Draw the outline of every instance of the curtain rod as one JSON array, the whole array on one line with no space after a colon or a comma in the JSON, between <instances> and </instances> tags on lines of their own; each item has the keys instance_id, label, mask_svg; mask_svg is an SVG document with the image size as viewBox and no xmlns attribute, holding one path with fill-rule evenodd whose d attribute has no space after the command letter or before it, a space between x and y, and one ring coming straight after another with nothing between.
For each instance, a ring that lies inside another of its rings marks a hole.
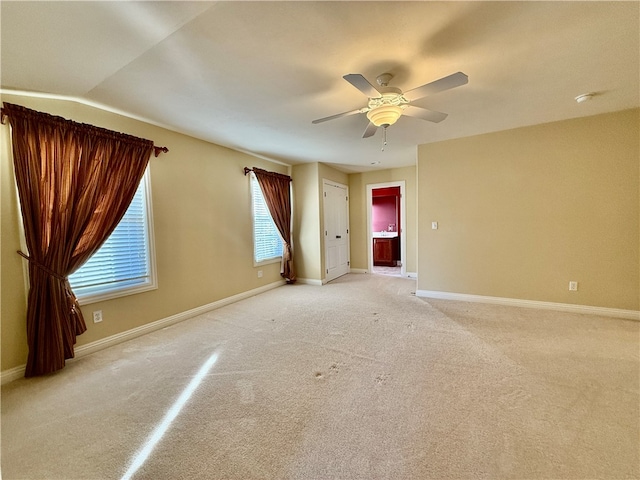
<instances>
[{"instance_id":1,"label":"curtain rod","mask_svg":"<svg viewBox=\"0 0 640 480\"><path fill-rule=\"evenodd\" d=\"M69 122L73 124L82 125L95 128L99 130L110 131L101 127L93 127L92 125L84 124L80 124L77 122L59 117L49 114L43 114L50 117L59 119L63 121ZM157 146L153 145L154 152L154 156L157 157L162 153L168 153L169 149L165 146ZM3 106L0 110L0 123L4 126L6 123L6 119L9 114ZM25 107L17 106L27 110L31 110ZM126 134L121 134L127 136L132 137L130 135ZM119 134L119 132L112 132L116 134ZM40 111L35 113L41 113Z\"/></svg>"},{"instance_id":2,"label":"curtain rod","mask_svg":"<svg viewBox=\"0 0 640 480\"><path fill-rule=\"evenodd\" d=\"M170 150L166 147L159 147L154 145L154 156L157 157L161 154L159 153L168 153L169 151Z\"/></svg>"},{"instance_id":3,"label":"curtain rod","mask_svg":"<svg viewBox=\"0 0 640 480\"><path fill-rule=\"evenodd\" d=\"M292 179L289 175L281 174L280 173L267 171L256 167L253 167L253 169L248 167L244 167L243 171L245 176L250 172L254 172L259 171L261 176L268 176L274 178L279 178L284 179L290 181L292 181Z\"/></svg>"}]
</instances>

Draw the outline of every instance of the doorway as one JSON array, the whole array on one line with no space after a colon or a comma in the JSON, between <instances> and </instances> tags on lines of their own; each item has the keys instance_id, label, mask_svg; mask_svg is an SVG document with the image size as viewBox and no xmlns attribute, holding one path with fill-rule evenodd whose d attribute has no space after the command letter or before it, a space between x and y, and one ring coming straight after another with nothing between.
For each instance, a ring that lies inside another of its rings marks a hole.
<instances>
[{"instance_id":1,"label":"doorway","mask_svg":"<svg viewBox=\"0 0 640 480\"><path fill-rule=\"evenodd\" d=\"M405 181L400 181L367 185L367 220L368 242L368 272L373 273L378 273L387 275L406 276L406 238L404 234L406 225L405 202Z\"/></svg>"}]
</instances>

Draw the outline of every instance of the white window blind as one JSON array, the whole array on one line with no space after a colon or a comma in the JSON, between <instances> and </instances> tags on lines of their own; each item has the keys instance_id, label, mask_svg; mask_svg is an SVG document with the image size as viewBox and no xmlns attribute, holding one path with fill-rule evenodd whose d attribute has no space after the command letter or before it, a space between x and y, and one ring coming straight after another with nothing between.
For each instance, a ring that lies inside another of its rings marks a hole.
<instances>
[{"instance_id":1,"label":"white window blind","mask_svg":"<svg viewBox=\"0 0 640 480\"><path fill-rule=\"evenodd\" d=\"M263 194L255 175L251 172L251 186L254 234L254 259L255 263L263 262L281 257L283 252L283 245L281 237L273 221L265 202Z\"/></svg>"},{"instance_id":2,"label":"white window blind","mask_svg":"<svg viewBox=\"0 0 640 480\"><path fill-rule=\"evenodd\" d=\"M142 291L141 287L155 287L155 279L153 275L150 241L150 213L147 188L148 184L148 170L137 190L135 195L127 211L116 228L108 239L96 253L79 269L73 274L69 276L69 282L76 296L81 300L85 300L89 297L100 296L97 300Z\"/></svg>"}]
</instances>

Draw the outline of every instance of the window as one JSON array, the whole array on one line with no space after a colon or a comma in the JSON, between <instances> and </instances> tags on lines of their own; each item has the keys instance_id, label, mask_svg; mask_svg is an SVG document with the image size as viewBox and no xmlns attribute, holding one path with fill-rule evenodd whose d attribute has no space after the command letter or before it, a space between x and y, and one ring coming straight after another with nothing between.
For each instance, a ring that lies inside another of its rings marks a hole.
<instances>
[{"instance_id":1,"label":"window","mask_svg":"<svg viewBox=\"0 0 640 480\"><path fill-rule=\"evenodd\" d=\"M111 235L98 251L79 269L69 277L70 285L81 304L85 304L149 290L156 288L150 191L149 169L148 168L127 211L118 225Z\"/></svg>"},{"instance_id":2,"label":"window","mask_svg":"<svg viewBox=\"0 0 640 480\"><path fill-rule=\"evenodd\" d=\"M253 225L254 245L254 264L274 263L281 260L283 252L283 245L281 237L274 223L264 200L263 193L255 176L252 172L250 176L252 203Z\"/></svg>"}]
</instances>

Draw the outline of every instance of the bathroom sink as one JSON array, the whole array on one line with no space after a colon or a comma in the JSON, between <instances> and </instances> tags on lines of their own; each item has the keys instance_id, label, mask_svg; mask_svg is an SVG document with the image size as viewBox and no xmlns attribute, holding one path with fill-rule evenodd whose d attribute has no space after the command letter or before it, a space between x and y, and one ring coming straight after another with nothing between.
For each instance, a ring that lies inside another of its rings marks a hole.
<instances>
[{"instance_id":1,"label":"bathroom sink","mask_svg":"<svg viewBox=\"0 0 640 480\"><path fill-rule=\"evenodd\" d=\"M398 236L398 232L389 232L385 231L383 232L373 232L372 236L374 237L372 238L395 238Z\"/></svg>"}]
</instances>

